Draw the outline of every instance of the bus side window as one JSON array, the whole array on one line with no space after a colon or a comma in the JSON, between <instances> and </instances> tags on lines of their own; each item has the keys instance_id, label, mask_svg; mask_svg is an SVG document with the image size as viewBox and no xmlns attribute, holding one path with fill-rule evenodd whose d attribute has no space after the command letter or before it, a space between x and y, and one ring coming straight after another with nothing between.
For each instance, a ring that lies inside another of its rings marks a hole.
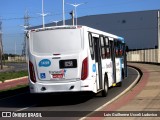
<instances>
[{"instance_id":1,"label":"bus side window","mask_svg":"<svg viewBox=\"0 0 160 120\"><path fill-rule=\"evenodd\" d=\"M123 46L121 41L117 41L117 48L118 50L117 57L122 57L123 53Z\"/></svg>"},{"instance_id":2,"label":"bus side window","mask_svg":"<svg viewBox=\"0 0 160 120\"><path fill-rule=\"evenodd\" d=\"M117 40L114 41L115 53L116 57L118 57L119 53L118 44Z\"/></svg>"},{"instance_id":3,"label":"bus side window","mask_svg":"<svg viewBox=\"0 0 160 120\"><path fill-rule=\"evenodd\" d=\"M123 48L124 44L123 46L124 42L123 44L122 42L117 40L115 43L115 51L116 57L122 57L124 54L124 46Z\"/></svg>"},{"instance_id":4,"label":"bus side window","mask_svg":"<svg viewBox=\"0 0 160 120\"><path fill-rule=\"evenodd\" d=\"M122 46L125 46L121 43L120 42L120 47L119 56L122 57L124 53L124 47Z\"/></svg>"},{"instance_id":5,"label":"bus side window","mask_svg":"<svg viewBox=\"0 0 160 120\"><path fill-rule=\"evenodd\" d=\"M104 38L102 35L100 38L101 47L102 59L106 59L106 52L105 54L106 51Z\"/></svg>"},{"instance_id":6,"label":"bus side window","mask_svg":"<svg viewBox=\"0 0 160 120\"><path fill-rule=\"evenodd\" d=\"M92 34L90 33L88 34L89 44L90 52L92 60L94 60L94 50L93 41Z\"/></svg>"},{"instance_id":7,"label":"bus side window","mask_svg":"<svg viewBox=\"0 0 160 120\"><path fill-rule=\"evenodd\" d=\"M110 58L110 49L111 51L109 41L108 37L105 37L106 49L105 53L107 58Z\"/></svg>"}]
</instances>

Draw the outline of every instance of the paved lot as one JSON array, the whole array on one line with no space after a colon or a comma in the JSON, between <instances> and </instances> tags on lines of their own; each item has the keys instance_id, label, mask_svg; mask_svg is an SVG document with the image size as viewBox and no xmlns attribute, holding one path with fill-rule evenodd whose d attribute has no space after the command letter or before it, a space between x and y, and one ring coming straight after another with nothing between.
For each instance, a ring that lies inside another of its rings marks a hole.
<instances>
[{"instance_id":1,"label":"paved lot","mask_svg":"<svg viewBox=\"0 0 160 120\"><path fill-rule=\"evenodd\" d=\"M0 70L0 72L5 72L18 71L27 70L27 63L7 63L4 65L4 69L2 70Z\"/></svg>"}]
</instances>

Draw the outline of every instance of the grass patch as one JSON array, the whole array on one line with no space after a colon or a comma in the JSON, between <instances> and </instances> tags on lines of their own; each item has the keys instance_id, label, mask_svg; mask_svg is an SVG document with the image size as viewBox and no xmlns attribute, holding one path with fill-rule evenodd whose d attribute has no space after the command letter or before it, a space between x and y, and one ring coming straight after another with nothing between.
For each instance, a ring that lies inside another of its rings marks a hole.
<instances>
[{"instance_id":1,"label":"grass patch","mask_svg":"<svg viewBox=\"0 0 160 120\"><path fill-rule=\"evenodd\" d=\"M19 71L15 72L8 72L0 73L0 81L4 82L6 80L17 78L27 76L28 75L28 71Z\"/></svg>"}]
</instances>

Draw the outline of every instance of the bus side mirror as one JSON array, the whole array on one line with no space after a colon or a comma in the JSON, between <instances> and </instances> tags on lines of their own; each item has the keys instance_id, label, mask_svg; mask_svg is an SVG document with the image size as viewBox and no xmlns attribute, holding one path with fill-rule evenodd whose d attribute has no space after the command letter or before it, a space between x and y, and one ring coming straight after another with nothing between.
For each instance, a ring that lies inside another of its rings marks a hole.
<instances>
[{"instance_id":1,"label":"bus side mirror","mask_svg":"<svg viewBox=\"0 0 160 120\"><path fill-rule=\"evenodd\" d=\"M126 46L126 52L129 52L129 48L130 47Z\"/></svg>"}]
</instances>

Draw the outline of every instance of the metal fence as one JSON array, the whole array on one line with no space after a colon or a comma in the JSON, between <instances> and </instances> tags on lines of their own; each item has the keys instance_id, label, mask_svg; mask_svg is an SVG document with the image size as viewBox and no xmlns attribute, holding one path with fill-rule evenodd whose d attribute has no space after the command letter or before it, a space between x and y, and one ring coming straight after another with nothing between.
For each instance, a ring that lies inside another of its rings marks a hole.
<instances>
[{"instance_id":1,"label":"metal fence","mask_svg":"<svg viewBox=\"0 0 160 120\"><path fill-rule=\"evenodd\" d=\"M158 49L149 49L147 50L143 50L131 51L127 53L127 61L132 62L143 62L156 63L160 63L160 50Z\"/></svg>"}]
</instances>

